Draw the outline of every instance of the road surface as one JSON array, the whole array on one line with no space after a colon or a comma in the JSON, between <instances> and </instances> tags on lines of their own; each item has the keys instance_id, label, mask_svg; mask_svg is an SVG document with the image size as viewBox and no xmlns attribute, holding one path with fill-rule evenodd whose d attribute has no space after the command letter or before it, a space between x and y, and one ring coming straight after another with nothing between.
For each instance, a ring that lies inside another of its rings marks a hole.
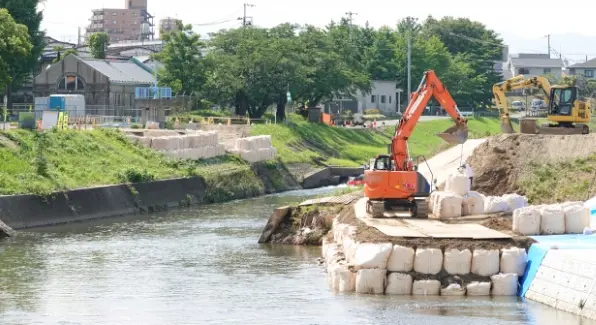
<instances>
[{"instance_id":1,"label":"road surface","mask_svg":"<svg viewBox=\"0 0 596 325\"><path fill-rule=\"evenodd\" d=\"M428 166L425 162L420 162L419 171L432 185L433 179L437 179L437 186L442 189L448 175L454 171L460 166L462 161L465 162L472 154L477 147L486 141L486 138L482 139L470 139L463 144L463 151L462 149L462 145L458 145L442 152L427 160Z\"/></svg>"}]
</instances>

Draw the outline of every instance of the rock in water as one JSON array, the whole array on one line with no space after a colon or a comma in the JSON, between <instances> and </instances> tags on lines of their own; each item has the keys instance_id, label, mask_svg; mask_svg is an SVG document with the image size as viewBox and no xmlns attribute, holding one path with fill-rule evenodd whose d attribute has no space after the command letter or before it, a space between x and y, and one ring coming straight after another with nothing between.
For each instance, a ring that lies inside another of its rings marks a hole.
<instances>
[{"instance_id":1,"label":"rock in water","mask_svg":"<svg viewBox=\"0 0 596 325\"><path fill-rule=\"evenodd\" d=\"M16 235L16 232L10 227L0 220L0 238L11 237Z\"/></svg>"}]
</instances>

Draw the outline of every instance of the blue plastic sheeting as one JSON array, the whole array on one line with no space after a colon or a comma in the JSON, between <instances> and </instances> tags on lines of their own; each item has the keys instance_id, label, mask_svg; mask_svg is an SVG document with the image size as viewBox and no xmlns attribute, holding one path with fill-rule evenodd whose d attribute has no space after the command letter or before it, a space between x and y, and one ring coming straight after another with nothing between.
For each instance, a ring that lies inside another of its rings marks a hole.
<instances>
[{"instance_id":1,"label":"blue plastic sheeting","mask_svg":"<svg viewBox=\"0 0 596 325\"><path fill-rule=\"evenodd\" d=\"M570 234L572 235L563 235L541 236L531 236L531 238L535 240L539 243L545 245L552 246L556 246L557 249L596 249L596 235Z\"/></svg>"},{"instance_id":2,"label":"blue plastic sheeting","mask_svg":"<svg viewBox=\"0 0 596 325\"><path fill-rule=\"evenodd\" d=\"M530 248L528 252L526 269L523 276L520 281L519 291L518 294L520 297L524 297L526 293L529 289L533 281L544 258L549 250L550 245L533 244Z\"/></svg>"}]
</instances>

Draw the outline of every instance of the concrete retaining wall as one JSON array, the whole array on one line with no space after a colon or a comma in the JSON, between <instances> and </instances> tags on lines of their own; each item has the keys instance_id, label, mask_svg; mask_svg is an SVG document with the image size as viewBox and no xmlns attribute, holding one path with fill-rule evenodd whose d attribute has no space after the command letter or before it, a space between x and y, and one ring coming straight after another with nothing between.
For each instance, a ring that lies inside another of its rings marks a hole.
<instances>
[{"instance_id":1,"label":"concrete retaining wall","mask_svg":"<svg viewBox=\"0 0 596 325\"><path fill-rule=\"evenodd\" d=\"M60 193L55 193L46 198L31 195L5 196L0 197L0 219L14 229L21 229L46 226L86 220L90 220L146 212L150 212L167 208L205 202L206 186L202 178L196 177L194 178L168 180L130 185L120 185L81 189Z\"/></svg>"},{"instance_id":2,"label":"concrete retaining wall","mask_svg":"<svg viewBox=\"0 0 596 325\"><path fill-rule=\"evenodd\" d=\"M522 280L522 290L521 295L530 300L545 304L559 310L565 311L591 319L596 320L596 261L593 256L596 252L596 246L591 245L580 247L574 245L552 248L548 245L534 244L528 256L528 276ZM536 252L534 255L532 250Z\"/></svg>"}]
</instances>

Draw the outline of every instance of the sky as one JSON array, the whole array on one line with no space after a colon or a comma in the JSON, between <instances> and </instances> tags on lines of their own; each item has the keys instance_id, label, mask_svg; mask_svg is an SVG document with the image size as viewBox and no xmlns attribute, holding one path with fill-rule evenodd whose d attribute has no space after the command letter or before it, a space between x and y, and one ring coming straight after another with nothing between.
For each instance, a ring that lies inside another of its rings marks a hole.
<instances>
[{"instance_id":1,"label":"sky","mask_svg":"<svg viewBox=\"0 0 596 325\"><path fill-rule=\"evenodd\" d=\"M572 8L588 8L592 6L593 1L585 0L573 0L573 6L550 6L544 1L530 0L522 1L504 0L491 2L478 0L427 0L423 1L357 0L302 0L298 1L276 0L249 0L254 7L249 7L247 16L252 16L255 25L269 27L285 22L323 26L333 19L338 20L350 11L356 13L353 17L354 24L362 25L368 21L373 27L394 26L399 19L408 16L418 17L421 21L429 15L439 18L444 16L465 17L484 23L487 27L496 31L510 47L510 52L538 53L547 51L547 41L546 34L551 34L551 44L555 50L574 58L596 57L596 35L596 30L591 19L576 19L567 17L582 16ZM237 18L242 16L244 0L195 1L189 0L149 0L148 11L156 17L155 24L160 18L171 17L182 19L184 23L194 24L196 32L204 34L224 28L233 28L241 25ZM44 10L44 21L42 25L51 37L63 41L76 42L77 28L88 25L92 9L107 8L124 8L125 0L46 0L40 9Z\"/></svg>"}]
</instances>

